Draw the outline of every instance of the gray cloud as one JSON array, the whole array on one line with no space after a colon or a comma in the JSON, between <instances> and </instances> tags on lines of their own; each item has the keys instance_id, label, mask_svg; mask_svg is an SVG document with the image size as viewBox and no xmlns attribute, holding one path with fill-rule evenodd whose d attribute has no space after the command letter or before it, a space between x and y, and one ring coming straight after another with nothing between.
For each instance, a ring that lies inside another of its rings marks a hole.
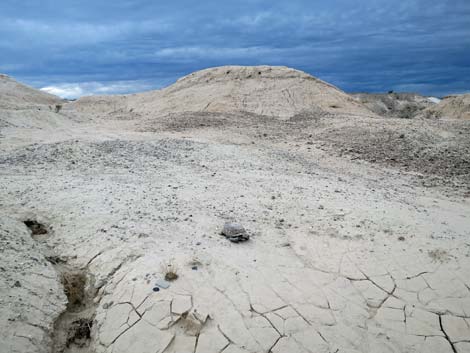
<instances>
[{"instance_id":1,"label":"gray cloud","mask_svg":"<svg viewBox=\"0 0 470 353\"><path fill-rule=\"evenodd\" d=\"M55 1L24 1L20 6L16 1L4 0L0 5L0 70L38 87L80 87L83 94L132 92L142 88L157 88L195 70L217 65L234 64L248 65L257 64L285 65L301 69L350 91L418 90L426 94L440 95L470 90L470 24L470 2L463 0L433 2L418 0L396 3L383 0L367 0L359 3L343 0L335 0L314 4L310 1L275 2L262 0L223 2L210 0L196 3L192 1L154 2L135 0L101 1L84 1L66 0L59 7Z\"/></svg>"}]
</instances>

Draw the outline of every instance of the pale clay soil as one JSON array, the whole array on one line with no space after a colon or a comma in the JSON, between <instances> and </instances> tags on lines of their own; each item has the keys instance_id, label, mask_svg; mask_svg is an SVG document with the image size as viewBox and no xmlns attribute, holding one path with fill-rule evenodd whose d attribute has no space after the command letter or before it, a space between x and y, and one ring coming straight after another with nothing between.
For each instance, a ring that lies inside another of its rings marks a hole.
<instances>
[{"instance_id":1,"label":"pale clay soil","mask_svg":"<svg viewBox=\"0 0 470 353\"><path fill-rule=\"evenodd\" d=\"M7 353L42 352L65 353L297 353L337 352L470 353L470 120L381 118L336 88L286 68L242 68L230 67L195 74L162 91L130 96L87 98L67 103L35 91L26 103L24 87L1 77L16 95L6 97L0 111L0 351ZM233 244L219 234L225 222L240 222L250 234L250 241ZM178 278L155 292L168 269L176 271ZM214 104L205 110L204 96ZM54 105L63 105L57 113Z\"/></svg>"}]
</instances>

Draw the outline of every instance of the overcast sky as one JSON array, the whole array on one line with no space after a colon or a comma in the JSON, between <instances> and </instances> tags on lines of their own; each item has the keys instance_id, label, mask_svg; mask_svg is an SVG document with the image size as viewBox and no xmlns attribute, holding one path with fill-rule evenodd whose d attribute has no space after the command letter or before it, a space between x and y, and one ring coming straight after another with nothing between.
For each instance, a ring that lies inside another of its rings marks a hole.
<instances>
[{"instance_id":1,"label":"overcast sky","mask_svg":"<svg viewBox=\"0 0 470 353\"><path fill-rule=\"evenodd\" d=\"M283 65L300 69L349 91L414 91L430 95L470 92L470 0L412 0L402 1L380 0L332 0L324 1L302 0L271 1L259 0L218 1L212 0L173 0L169 1L147 0L0 0L0 71L37 88L45 88L55 94L71 97L89 94L127 93L162 87L193 71L213 66L234 64L245 65Z\"/></svg>"}]
</instances>

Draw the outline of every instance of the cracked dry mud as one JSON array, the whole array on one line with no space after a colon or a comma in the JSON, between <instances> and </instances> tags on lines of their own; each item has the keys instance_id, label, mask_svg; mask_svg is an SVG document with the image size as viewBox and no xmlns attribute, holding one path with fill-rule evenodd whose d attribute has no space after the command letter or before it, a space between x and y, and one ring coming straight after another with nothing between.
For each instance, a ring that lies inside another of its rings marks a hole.
<instances>
[{"instance_id":1,"label":"cracked dry mud","mask_svg":"<svg viewBox=\"0 0 470 353\"><path fill-rule=\"evenodd\" d=\"M338 134L321 136L318 129L348 118L373 125L380 117L318 117L309 121L282 120L249 114L217 113L204 116L186 112L170 121L168 117L122 118L122 112L86 120L87 113L68 102L61 111L62 127L27 128L23 126L3 128L0 155L0 274L0 325L2 352L127 353L218 353L409 352L468 353L470 349L470 203L464 189L449 176L405 171L395 164L385 166L347 157L325 141L338 138ZM239 222L251 233L250 241L234 244L219 234L225 222ZM78 274L78 302L72 305L64 290L64 274ZM177 268L178 278L167 289L153 290L169 262ZM47 233L32 235L27 220L43 225ZM379 123L391 129L403 124L390 118ZM443 182L428 188L422 182L438 177Z\"/></svg>"}]
</instances>

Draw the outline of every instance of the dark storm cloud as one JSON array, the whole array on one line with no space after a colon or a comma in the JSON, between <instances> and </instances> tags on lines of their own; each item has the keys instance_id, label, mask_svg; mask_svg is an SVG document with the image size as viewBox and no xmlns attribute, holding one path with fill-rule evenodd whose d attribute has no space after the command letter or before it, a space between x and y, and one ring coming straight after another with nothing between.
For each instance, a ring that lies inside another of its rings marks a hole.
<instances>
[{"instance_id":1,"label":"dark storm cloud","mask_svg":"<svg viewBox=\"0 0 470 353\"><path fill-rule=\"evenodd\" d=\"M411 90L426 94L439 95L470 90L470 1L460 0L435 2L416 0L398 3L382 0L368 0L357 2L342 0L331 0L315 4L311 1L280 2L259 0L219 1L184 1L162 2L134 0L94 1L65 0L58 5L58 1L18 1L3 0L0 4L0 71L39 87L47 86L56 93L72 96L96 93L123 93L161 87L192 71L212 66L232 64L249 65L265 64L284 65L301 69L350 91L368 91Z\"/></svg>"}]
</instances>

